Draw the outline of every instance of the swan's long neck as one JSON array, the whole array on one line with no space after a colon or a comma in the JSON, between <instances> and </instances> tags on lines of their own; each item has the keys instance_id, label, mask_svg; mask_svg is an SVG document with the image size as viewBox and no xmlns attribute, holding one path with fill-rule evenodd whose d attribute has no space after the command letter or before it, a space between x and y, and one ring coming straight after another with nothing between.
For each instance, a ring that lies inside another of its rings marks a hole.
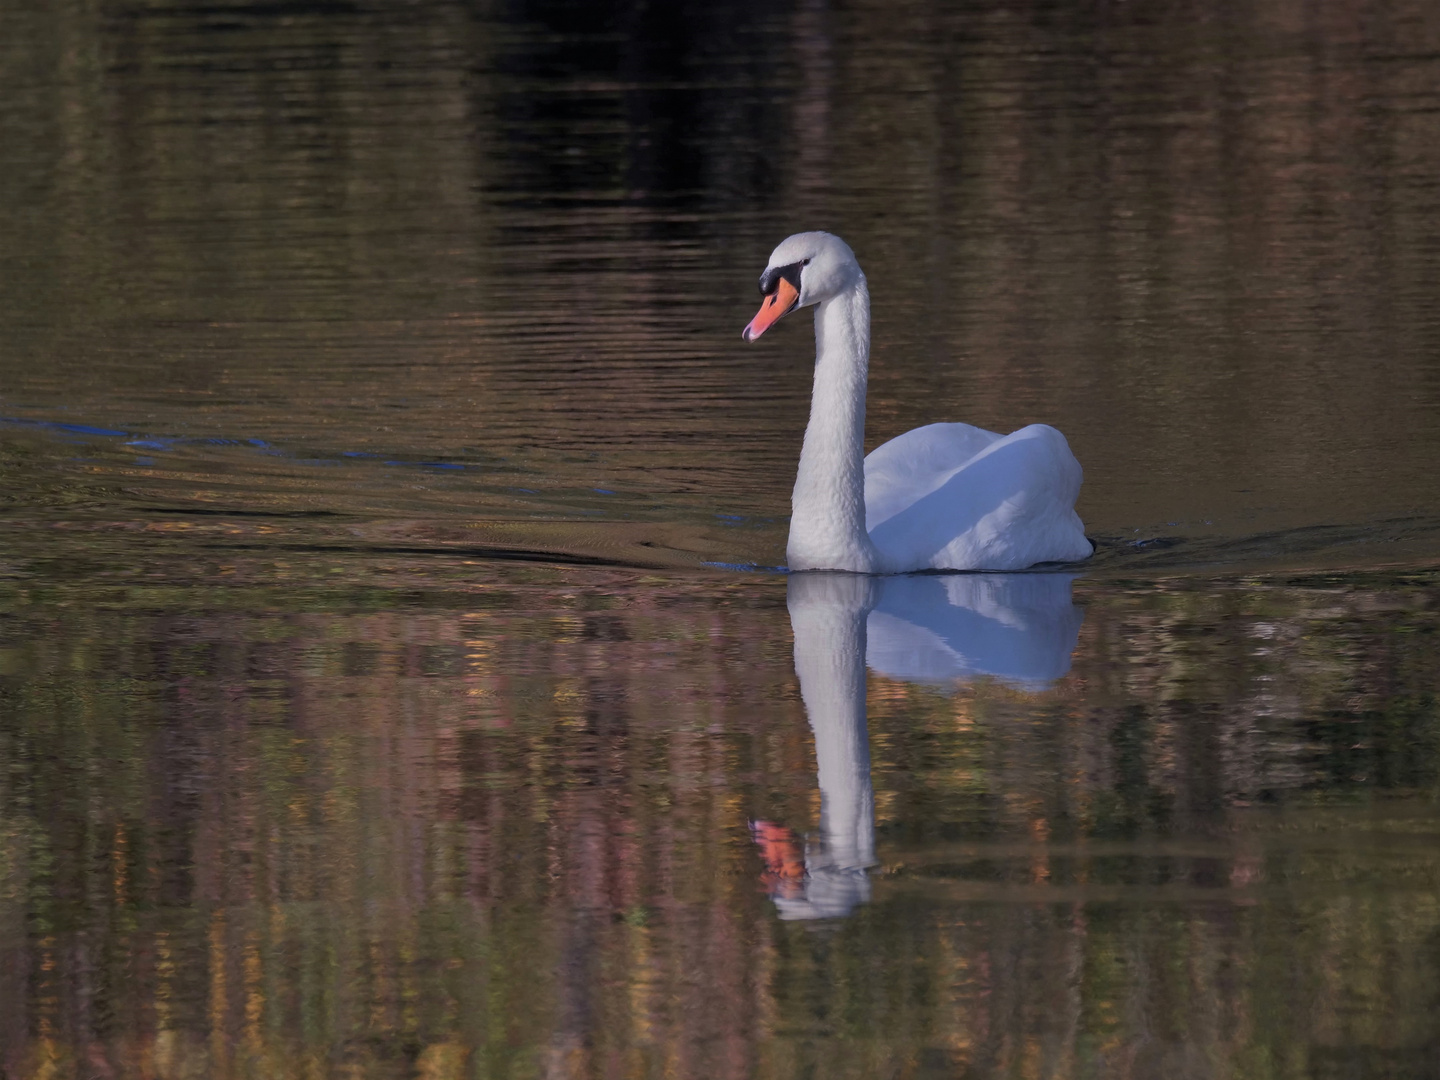
<instances>
[{"instance_id":1,"label":"swan's long neck","mask_svg":"<svg viewBox=\"0 0 1440 1080\"><path fill-rule=\"evenodd\" d=\"M863 448L870 327L869 298L865 279L861 274L853 286L818 306L815 314L816 358L811 409L792 497L792 518L786 557L791 570L826 569L875 572L879 560L865 528Z\"/></svg>"}]
</instances>

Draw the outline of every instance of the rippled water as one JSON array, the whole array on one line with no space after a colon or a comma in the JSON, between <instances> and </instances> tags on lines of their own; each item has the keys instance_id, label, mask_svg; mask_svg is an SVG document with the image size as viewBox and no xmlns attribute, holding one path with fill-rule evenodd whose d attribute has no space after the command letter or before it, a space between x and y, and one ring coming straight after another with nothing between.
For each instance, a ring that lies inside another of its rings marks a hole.
<instances>
[{"instance_id":1,"label":"rippled water","mask_svg":"<svg viewBox=\"0 0 1440 1080\"><path fill-rule=\"evenodd\" d=\"M1440 511L1440 18L1421 0L1251 6L880 3L213 3L10 0L0 55L0 1073L16 1077L1440 1076ZM778 573L813 354L806 319L742 344L768 250L802 226L840 231L866 267L876 307L867 446L930 420L1060 426L1087 471L1080 508L1098 555L1066 574L855 579Z\"/></svg>"}]
</instances>

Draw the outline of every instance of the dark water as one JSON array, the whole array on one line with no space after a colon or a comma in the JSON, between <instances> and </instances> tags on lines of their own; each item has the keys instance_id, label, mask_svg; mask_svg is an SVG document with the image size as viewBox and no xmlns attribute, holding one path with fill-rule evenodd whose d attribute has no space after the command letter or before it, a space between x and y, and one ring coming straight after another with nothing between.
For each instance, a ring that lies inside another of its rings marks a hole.
<instances>
[{"instance_id":1,"label":"dark water","mask_svg":"<svg viewBox=\"0 0 1440 1080\"><path fill-rule=\"evenodd\" d=\"M1437 1077L1440 1061L1440 15L1429 2L1186 4L218 2L0 0L0 1076L13 1077ZM811 373L805 320L743 345L767 252L789 231L840 231L867 269L875 306L868 445L933 419L1060 426L1087 471L1079 510L1100 550L1078 573L876 579L777 574Z\"/></svg>"}]
</instances>

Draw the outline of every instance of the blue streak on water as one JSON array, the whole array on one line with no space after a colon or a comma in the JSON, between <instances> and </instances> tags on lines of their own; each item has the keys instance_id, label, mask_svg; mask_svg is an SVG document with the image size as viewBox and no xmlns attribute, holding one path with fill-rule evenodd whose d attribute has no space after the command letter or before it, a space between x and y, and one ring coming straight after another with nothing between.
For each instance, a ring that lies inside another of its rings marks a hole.
<instances>
[{"instance_id":1,"label":"blue streak on water","mask_svg":"<svg viewBox=\"0 0 1440 1080\"><path fill-rule=\"evenodd\" d=\"M45 430L63 434L122 439L124 447L155 452L165 452L188 446L211 446L247 449L269 456L287 458L297 465L334 467L349 459L381 460L386 466L453 471L461 471L481 467L476 464L450 461L427 461L385 460L377 453L366 451L339 451L336 457L301 457L291 450L276 447L265 439L245 437L191 437L152 435L79 423L0 416L0 428L7 425ZM155 465L154 457L137 457L131 459L132 463L147 466ZM518 487L510 490L526 494L538 494L538 490ZM611 495L617 493L609 489L595 488L596 493Z\"/></svg>"},{"instance_id":2,"label":"blue streak on water","mask_svg":"<svg viewBox=\"0 0 1440 1080\"><path fill-rule=\"evenodd\" d=\"M55 421L36 420L12 417L0 417L0 423L20 426L37 427L69 433L123 438L131 434L127 431L97 427L96 426Z\"/></svg>"},{"instance_id":3,"label":"blue streak on water","mask_svg":"<svg viewBox=\"0 0 1440 1080\"><path fill-rule=\"evenodd\" d=\"M112 437L122 437L130 433L123 431L102 428L86 425L54 422L48 426L69 432L81 434L89 434Z\"/></svg>"}]
</instances>

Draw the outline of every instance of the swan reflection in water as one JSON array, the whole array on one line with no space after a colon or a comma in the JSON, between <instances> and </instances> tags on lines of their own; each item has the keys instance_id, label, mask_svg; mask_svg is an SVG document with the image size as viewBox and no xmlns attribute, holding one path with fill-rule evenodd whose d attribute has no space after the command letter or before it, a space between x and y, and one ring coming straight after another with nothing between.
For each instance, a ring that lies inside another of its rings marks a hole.
<instances>
[{"instance_id":1,"label":"swan reflection in water","mask_svg":"<svg viewBox=\"0 0 1440 1080\"><path fill-rule=\"evenodd\" d=\"M756 821L753 832L766 863L765 883L783 919L842 918L870 897L869 867L874 865L874 813L866 717L866 668L903 681L945 684L987 676L1022 690L1040 690L1068 672L1083 615L1070 598L1074 575L1035 573L876 577L846 573L806 572L789 576L787 597L794 638L794 657L804 705L814 733L821 800L820 837L802 845L787 827Z\"/></svg>"}]
</instances>

